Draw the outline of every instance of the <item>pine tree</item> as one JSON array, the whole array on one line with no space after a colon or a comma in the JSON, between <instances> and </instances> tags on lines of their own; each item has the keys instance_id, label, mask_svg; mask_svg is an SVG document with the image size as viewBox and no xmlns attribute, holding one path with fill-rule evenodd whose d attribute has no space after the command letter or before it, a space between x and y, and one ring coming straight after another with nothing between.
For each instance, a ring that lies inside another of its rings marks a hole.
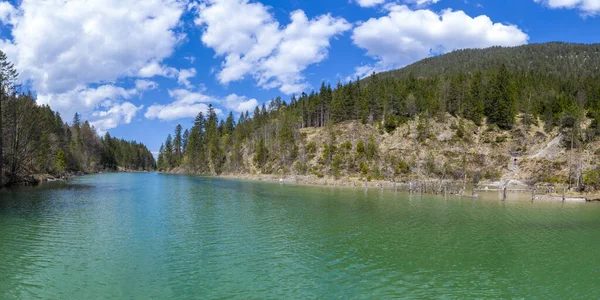
<instances>
[{"instance_id":1,"label":"pine tree","mask_svg":"<svg viewBox=\"0 0 600 300\"><path fill-rule=\"evenodd\" d=\"M482 72L476 72L471 80L469 93L467 95L465 109L464 117L472 121L477 125L481 125L482 120L484 115L484 108L482 80Z\"/></svg>"},{"instance_id":2,"label":"pine tree","mask_svg":"<svg viewBox=\"0 0 600 300\"><path fill-rule=\"evenodd\" d=\"M189 140L190 133L188 129L186 129L183 134L182 139L182 157L186 153Z\"/></svg>"},{"instance_id":3,"label":"pine tree","mask_svg":"<svg viewBox=\"0 0 600 300\"><path fill-rule=\"evenodd\" d=\"M230 110L230 112L226 120L224 125L224 129L223 133L224 135L228 135L232 134L235 127L235 123L233 115L233 114Z\"/></svg>"},{"instance_id":4,"label":"pine tree","mask_svg":"<svg viewBox=\"0 0 600 300\"><path fill-rule=\"evenodd\" d=\"M178 124L175 129L175 136L173 140L173 144L176 160L177 160L181 157L182 153L183 146L182 133L183 127L179 124Z\"/></svg>"},{"instance_id":5,"label":"pine tree","mask_svg":"<svg viewBox=\"0 0 600 300\"><path fill-rule=\"evenodd\" d=\"M165 164L165 169L169 169L173 168L175 161L174 162L174 157L173 140L171 134L169 134L165 142L164 154Z\"/></svg>"},{"instance_id":6,"label":"pine tree","mask_svg":"<svg viewBox=\"0 0 600 300\"><path fill-rule=\"evenodd\" d=\"M211 167L211 172L214 174L219 174L221 170L222 158L222 151L220 145L220 136L218 123L218 119L212 104L209 105L208 118L206 128L206 134L208 145L209 162Z\"/></svg>"},{"instance_id":7,"label":"pine tree","mask_svg":"<svg viewBox=\"0 0 600 300\"><path fill-rule=\"evenodd\" d=\"M333 94L331 105L331 116L333 121L337 123L342 121L347 118L346 103L345 95L343 86L342 86L341 82L338 82L336 90Z\"/></svg>"},{"instance_id":8,"label":"pine tree","mask_svg":"<svg viewBox=\"0 0 600 300\"><path fill-rule=\"evenodd\" d=\"M502 65L491 83L491 88L489 89L488 102L486 112L489 123L496 124L500 128L506 130L510 129L514 126L516 114L516 100L513 85L512 76L504 64Z\"/></svg>"}]
</instances>

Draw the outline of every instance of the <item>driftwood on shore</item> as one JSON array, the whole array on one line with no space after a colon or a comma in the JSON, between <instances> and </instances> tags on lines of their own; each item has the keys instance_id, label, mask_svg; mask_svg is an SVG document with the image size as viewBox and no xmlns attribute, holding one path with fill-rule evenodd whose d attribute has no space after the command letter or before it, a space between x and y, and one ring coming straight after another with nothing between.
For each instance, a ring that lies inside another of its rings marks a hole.
<instances>
[{"instance_id":1,"label":"driftwood on shore","mask_svg":"<svg viewBox=\"0 0 600 300\"><path fill-rule=\"evenodd\" d=\"M450 196L457 196L465 198L479 198L481 192L486 193L491 193L495 192L500 193L501 199L507 200L509 194L515 194L528 195L522 199L529 199L532 201L554 201L577 202L585 202L600 201L600 196L598 200L584 196L560 195L550 194L555 191L555 187L545 186L510 186L507 184L502 186L490 185L486 188L482 188L482 186L474 186L467 188L466 184L462 181L444 180L414 180L405 182L383 181L368 181L355 178L341 178L337 179L331 178L306 175L287 175L255 174L226 174L219 177L238 179L277 182L283 184L289 183L291 184L321 186L360 188L365 190L374 189L382 189L391 190L397 192L407 192L415 194L428 194ZM491 186L495 188L488 188Z\"/></svg>"}]
</instances>

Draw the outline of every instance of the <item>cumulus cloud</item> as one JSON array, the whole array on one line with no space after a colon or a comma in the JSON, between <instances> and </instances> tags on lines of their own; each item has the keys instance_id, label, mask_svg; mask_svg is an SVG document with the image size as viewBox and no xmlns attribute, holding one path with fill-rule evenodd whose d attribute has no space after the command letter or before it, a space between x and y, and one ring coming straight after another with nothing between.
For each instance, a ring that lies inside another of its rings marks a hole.
<instances>
[{"instance_id":1,"label":"cumulus cloud","mask_svg":"<svg viewBox=\"0 0 600 300\"><path fill-rule=\"evenodd\" d=\"M10 3L6 2L0 2L0 22L4 24L10 24L12 20L12 16L16 14L17 11Z\"/></svg>"},{"instance_id":2,"label":"cumulus cloud","mask_svg":"<svg viewBox=\"0 0 600 300\"><path fill-rule=\"evenodd\" d=\"M224 99L224 104L226 108L232 111L240 113L242 112L255 110L253 109L258 106L258 102L255 98L249 99L245 96L239 96L235 94L231 94Z\"/></svg>"},{"instance_id":3,"label":"cumulus cloud","mask_svg":"<svg viewBox=\"0 0 600 300\"><path fill-rule=\"evenodd\" d=\"M151 61L145 65L141 68L139 70L136 75L140 77L147 78L151 78L156 76L160 76L170 78L174 78L178 76L178 70L172 67L169 67L161 64L156 61Z\"/></svg>"},{"instance_id":4,"label":"cumulus cloud","mask_svg":"<svg viewBox=\"0 0 600 300\"><path fill-rule=\"evenodd\" d=\"M386 3L388 3L388 0L356 0L356 2L359 6L364 7L372 7L380 5ZM418 6L424 6L432 4L434 4L440 1L441 0L404 0L404 2L410 4ZM393 0L392 1L389 2L393 2Z\"/></svg>"},{"instance_id":5,"label":"cumulus cloud","mask_svg":"<svg viewBox=\"0 0 600 300\"><path fill-rule=\"evenodd\" d=\"M413 4L419 6L424 6L437 3L441 0L407 0L404 2L411 4Z\"/></svg>"},{"instance_id":6,"label":"cumulus cloud","mask_svg":"<svg viewBox=\"0 0 600 300\"><path fill-rule=\"evenodd\" d=\"M195 117L200 111L204 112L208 110L208 103L213 103L221 105L230 111L238 112L252 111L258 105L258 101L253 98L251 99L245 96L240 96L236 94L231 94L224 98L220 98L207 95L202 92L196 92L184 89L177 89L173 90L169 90L169 95L174 101L166 105L160 104L155 104L149 107L144 116L149 119L157 119L165 121L170 121L183 118L190 118ZM221 109L215 108L215 112L219 115L224 114Z\"/></svg>"},{"instance_id":7,"label":"cumulus cloud","mask_svg":"<svg viewBox=\"0 0 600 300\"><path fill-rule=\"evenodd\" d=\"M566 9L576 9L580 11L585 15L597 15L600 11L600 0L534 0L534 2L539 3L546 5L551 8Z\"/></svg>"},{"instance_id":8,"label":"cumulus cloud","mask_svg":"<svg viewBox=\"0 0 600 300\"><path fill-rule=\"evenodd\" d=\"M82 113L84 117L89 118L92 124L96 126L99 132L104 132L115 127L120 124L126 124L130 123L133 116L142 106L133 109L134 105L129 102L121 103L123 101L137 95L140 91L136 89L126 89L112 85L103 85L98 87L92 88L84 86L80 86L64 93L51 93L38 95L37 102L43 105L48 105L54 109L59 111L63 116L68 118L76 113ZM107 119L105 123L103 118ZM124 106L126 103L130 104Z\"/></svg>"},{"instance_id":9,"label":"cumulus cloud","mask_svg":"<svg viewBox=\"0 0 600 300\"><path fill-rule=\"evenodd\" d=\"M438 13L426 9L414 10L404 5L393 5L387 7L388 15L378 18L372 18L353 29L352 39L355 45L366 50L367 55L378 61L373 65L362 66L356 69L358 76L368 75L371 71L380 71L403 66L427 57L435 53L443 53L457 49L472 48L480 48L499 45L504 46L514 46L527 43L529 37L516 26L493 22L489 17L483 15L472 18L462 11L455 11L448 9Z\"/></svg>"},{"instance_id":10,"label":"cumulus cloud","mask_svg":"<svg viewBox=\"0 0 600 300\"><path fill-rule=\"evenodd\" d=\"M196 76L196 70L195 68L191 68L189 69L183 69L179 71L178 78L178 84L182 84L188 88L189 88L193 87L189 80L189 78L192 78Z\"/></svg>"},{"instance_id":11,"label":"cumulus cloud","mask_svg":"<svg viewBox=\"0 0 600 300\"><path fill-rule=\"evenodd\" d=\"M166 105L156 104L153 105L148 108L144 116L149 119L157 119L167 121L169 121L183 118L194 117L201 111L206 111L208 108L207 102L216 102L216 99L200 92L194 92L184 89L168 90L168 92L170 97L175 100L171 103ZM221 110L215 109L218 114L221 114Z\"/></svg>"},{"instance_id":12,"label":"cumulus cloud","mask_svg":"<svg viewBox=\"0 0 600 300\"><path fill-rule=\"evenodd\" d=\"M170 56L183 37L177 30L180 24L180 18L185 10L185 0L22 0L16 8L5 2L0 2L0 22L5 23L10 22L10 39L0 40L0 46L19 71L23 81L29 82L38 95L38 103L47 104L64 115L79 112L85 117L106 118L106 122L96 121L99 130L113 128L120 122L126 123L131 120L130 116L136 112L135 105L122 101L139 92L141 86L137 84L132 91L117 86L113 83L124 77L178 76L176 72L160 64L162 60ZM148 82L138 82L146 85L145 90L156 86Z\"/></svg>"},{"instance_id":13,"label":"cumulus cloud","mask_svg":"<svg viewBox=\"0 0 600 300\"><path fill-rule=\"evenodd\" d=\"M70 1L54 0L23 0L15 17L12 41L4 41L7 53L25 79L33 79L33 86L39 93L64 92L76 86L91 83L113 81L122 76L140 69L151 61L159 61L171 55L175 46L181 38L174 30L178 24L184 8L179 2L172 0L74 0Z\"/></svg>"},{"instance_id":14,"label":"cumulus cloud","mask_svg":"<svg viewBox=\"0 0 600 300\"><path fill-rule=\"evenodd\" d=\"M357 4L362 7L371 7L382 4L386 2L386 0L356 0Z\"/></svg>"},{"instance_id":15,"label":"cumulus cloud","mask_svg":"<svg viewBox=\"0 0 600 300\"><path fill-rule=\"evenodd\" d=\"M210 0L195 7L197 14L195 23L203 29L201 41L208 47L212 48L218 57L224 57L221 68L216 77L224 84L242 79L247 75L252 75L262 88L278 88L283 92L289 94L302 91L307 85L302 72L310 65L320 62L327 58L330 39L350 29L351 25L346 20L328 15L322 15L310 20L302 10L296 10L290 14L291 23L281 29L278 22L263 4L246 0Z\"/></svg>"},{"instance_id":16,"label":"cumulus cloud","mask_svg":"<svg viewBox=\"0 0 600 300\"><path fill-rule=\"evenodd\" d=\"M154 90L158 88L158 84L156 82L149 80L136 80L135 83L136 90L142 92L152 90Z\"/></svg>"},{"instance_id":17,"label":"cumulus cloud","mask_svg":"<svg viewBox=\"0 0 600 300\"><path fill-rule=\"evenodd\" d=\"M94 126L98 131L99 134L103 134L110 129L117 127L120 124L129 124L133 119L139 110L143 109L143 105L137 106L129 102L126 102L114 105L107 110L94 111L89 118L91 119L90 124Z\"/></svg>"}]
</instances>

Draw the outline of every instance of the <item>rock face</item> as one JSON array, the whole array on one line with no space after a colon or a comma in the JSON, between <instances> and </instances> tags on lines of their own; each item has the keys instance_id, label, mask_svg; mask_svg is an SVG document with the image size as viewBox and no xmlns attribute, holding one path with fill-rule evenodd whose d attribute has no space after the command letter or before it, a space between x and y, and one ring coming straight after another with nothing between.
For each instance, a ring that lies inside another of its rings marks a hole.
<instances>
[{"instance_id":1,"label":"rock face","mask_svg":"<svg viewBox=\"0 0 600 300\"><path fill-rule=\"evenodd\" d=\"M392 182L409 182L417 180L449 180L457 182L473 182L488 183L514 181L526 186L536 183L558 183L563 184L569 180L569 169L573 182L577 181L585 168L592 167L596 160L596 151L600 146L598 142L589 143L585 148L567 150L563 144L563 133L558 129L547 132L542 121L536 121L537 125L524 126L520 120L515 128L509 131L503 131L494 126L479 125L447 115L443 120L427 120L427 128L419 127L419 119L408 121L389 133L375 125L369 125L356 121L347 121L329 127L300 129L302 143L298 145L299 153L297 160L292 166L286 165L274 154L263 169L257 169L253 162L253 147L249 144L244 146L242 164L239 172L227 175L237 177L260 178L269 174L277 178L303 175L318 183L335 180L346 180L346 184L368 180L384 180ZM361 142L366 145L373 141L376 145L376 155L372 160L360 156L357 145ZM327 151L331 151L330 145L335 146L334 159L326 158ZM185 168L177 168L169 173L190 173ZM334 162L336 154L341 157L336 168ZM302 161L302 169L296 167Z\"/></svg>"}]
</instances>

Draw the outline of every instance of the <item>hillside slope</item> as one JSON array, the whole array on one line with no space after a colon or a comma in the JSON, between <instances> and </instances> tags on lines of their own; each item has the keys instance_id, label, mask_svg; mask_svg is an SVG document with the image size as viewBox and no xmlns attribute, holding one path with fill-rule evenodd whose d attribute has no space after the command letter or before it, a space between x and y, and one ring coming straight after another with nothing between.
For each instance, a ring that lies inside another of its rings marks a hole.
<instances>
[{"instance_id":1,"label":"hillside slope","mask_svg":"<svg viewBox=\"0 0 600 300\"><path fill-rule=\"evenodd\" d=\"M425 138L419 138L419 120L412 120L401 126L391 133L383 132L375 127L355 121L349 121L337 124L331 127L315 128L305 128L300 130L303 137L299 156L305 160L305 165L296 164L291 170L281 167L281 163L275 156L259 169L253 162L255 152L250 144L244 148L244 166L242 171L228 174L242 173L247 174L273 174L284 177L288 174L311 175L318 178L325 177L363 181L378 180L401 182L444 179L454 181L462 181L466 174L469 182L486 184L515 180L529 184L545 183L556 184L563 184L569 181L569 168L573 174L572 182L577 182L587 168L594 167L599 158L597 153L600 148L600 142L590 143L586 149L567 150L563 144L563 134L558 129L546 133L543 122L531 127L520 126L510 131L491 129L485 124L478 126L471 122L448 115L445 120L429 122ZM367 146L372 136L377 145L374 159L368 160L361 156L358 145L361 141ZM316 147L312 151L310 145L334 145L338 154L342 152L339 166L328 160L330 147Z\"/></svg>"},{"instance_id":2,"label":"hillside slope","mask_svg":"<svg viewBox=\"0 0 600 300\"><path fill-rule=\"evenodd\" d=\"M556 43L533 44L511 47L494 47L482 49L467 49L454 51L443 55L427 58L400 69L379 74L384 77L405 77L411 75L419 77L432 77L447 74L456 74L460 72L468 72L485 71L503 64L507 66L513 72L524 72L533 71L556 76L592 76L600 73L600 44L572 44L554 42Z\"/></svg>"},{"instance_id":3,"label":"hillside slope","mask_svg":"<svg viewBox=\"0 0 600 300\"><path fill-rule=\"evenodd\" d=\"M255 109L252 115L248 112L242 113L236 123L232 114L220 121L212 107L198 115L191 129L185 133L179 125L174 137L168 136L160 152L158 165L161 170L215 175L226 174L246 174L303 175L332 179L406 181L437 181L448 180L477 183L513 180L520 183L569 185L580 190L600 190L600 168L597 163L600 129L600 44L584 45L551 43L508 48L497 47L478 50L463 50L424 60L402 69L372 76L365 80L332 87L324 82L318 91L291 97L288 102L278 97ZM187 144L182 142L185 136L189 137Z\"/></svg>"}]
</instances>

